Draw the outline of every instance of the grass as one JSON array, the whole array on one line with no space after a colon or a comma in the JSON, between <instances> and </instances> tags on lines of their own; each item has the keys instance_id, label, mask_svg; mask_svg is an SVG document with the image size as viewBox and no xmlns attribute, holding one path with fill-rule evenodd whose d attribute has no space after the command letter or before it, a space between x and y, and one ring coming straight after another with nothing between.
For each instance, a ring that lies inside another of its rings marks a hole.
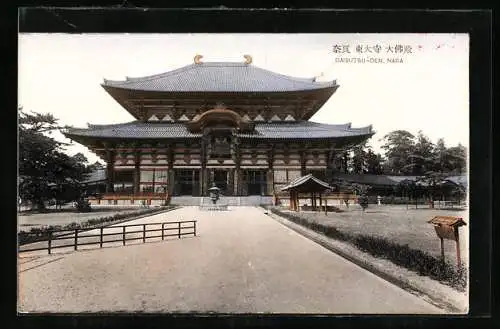
<instances>
[{"instance_id":1,"label":"grass","mask_svg":"<svg viewBox=\"0 0 500 329\"><path fill-rule=\"evenodd\" d=\"M23 231L18 233L18 239L19 245L35 242L47 240L49 236L49 233L67 230L83 229L87 230L102 226L101 224L110 225L128 219L147 214L152 214L163 211L166 209L170 209L175 208L172 206L166 206L168 207L141 209L137 211L125 213L119 213L112 216L107 216L88 220L79 224L74 222L64 226L58 225L52 225L40 228L36 227L27 232Z\"/></svg>"}]
</instances>

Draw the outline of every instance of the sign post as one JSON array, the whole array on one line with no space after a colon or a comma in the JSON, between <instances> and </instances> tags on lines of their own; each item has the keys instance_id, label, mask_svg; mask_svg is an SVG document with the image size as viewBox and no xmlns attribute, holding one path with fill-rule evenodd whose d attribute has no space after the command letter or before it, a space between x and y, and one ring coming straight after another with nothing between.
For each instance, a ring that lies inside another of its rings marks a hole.
<instances>
[{"instance_id":1,"label":"sign post","mask_svg":"<svg viewBox=\"0 0 500 329\"><path fill-rule=\"evenodd\" d=\"M456 242L457 266L459 267L461 266L461 262L459 238L459 227L466 225L466 223L460 217L446 216L436 216L427 223L433 224L437 235L440 239L441 251L441 256L443 263L445 262L444 251L444 239L453 240Z\"/></svg>"}]
</instances>

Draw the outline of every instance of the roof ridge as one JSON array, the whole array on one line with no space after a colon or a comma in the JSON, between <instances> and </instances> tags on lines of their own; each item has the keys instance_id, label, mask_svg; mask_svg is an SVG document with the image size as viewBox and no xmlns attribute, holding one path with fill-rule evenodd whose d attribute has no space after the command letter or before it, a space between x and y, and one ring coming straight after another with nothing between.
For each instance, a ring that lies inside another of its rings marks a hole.
<instances>
[{"instance_id":1,"label":"roof ridge","mask_svg":"<svg viewBox=\"0 0 500 329\"><path fill-rule=\"evenodd\" d=\"M325 82L318 82L314 80L314 77L310 78L298 77L279 73L253 65L242 62L204 62L197 64L189 64L173 70L147 76L137 77L131 77L125 76L125 80L114 80L104 79L104 84L106 85L110 83L123 86L136 82L144 82L158 79L171 76L177 75L186 71L205 66L206 67L220 67L222 63L224 66L241 67L251 67L255 70L261 71L280 79L284 79L289 81L307 86L319 86L330 87L336 85L336 80Z\"/></svg>"},{"instance_id":2,"label":"roof ridge","mask_svg":"<svg viewBox=\"0 0 500 329\"><path fill-rule=\"evenodd\" d=\"M295 82L306 83L306 81L304 80L310 79L312 80L308 83L310 84L320 86L325 86L336 85L336 80L334 80L327 82L319 82L313 81L314 77L310 78L297 77L283 74L279 73L266 69L257 66L253 66L255 69L267 72L268 73L277 76L277 77L286 79L290 81Z\"/></svg>"},{"instance_id":3,"label":"roof ridge","mask_svg":"<svg viewBox=\"0 0 500 329\"><path fill-rule=\"evenodd\" d=\"M133 82L146 81L153 80L162 77L166 77L168 76L177 74L181 72L185 71L195 65L200 65L198 64L190 64L178 68L176 69L160 73L146 76L138 77L130 77L126 76L126 80L110 80L104 79L105 82L113 82L122 84L122 85Z\"/></svg>"},{"instance_id":4,"label":"roof ridge","mask_svg":"<svg viewBox=\"0 0 500 329\"><path fill-rule=\"evenodd\" d=\"M138 77L132 77L126 76L126 80L104 80L106 81L119 82L117 83L125 84L131 82L148 81L156 79L170 76L178 74L201 65L208 66L212 66L207 64L213 63L222 64L222 63L226 64L233 63L233 62L202 62L198 64L190 64L168 71L156 74L146 76ZM240 64L249 65L242 63L234 62Z\"/></svg>"},{"instance_id":5,"label":"roof ridge","mask_svg":"<svg viewBox=\"0 0 500 329\"><path fill-rule=\"evenodd\" d=\"M139 122L138 120L134 120L132 121L120 123L102 124L93 124L87 123L88 128L94 128L92 129L99 128L109 128L115 126L121 126L135 123ZM86 129L84 128L79 128L82 129Z\"/></svg>"}]
</instances>

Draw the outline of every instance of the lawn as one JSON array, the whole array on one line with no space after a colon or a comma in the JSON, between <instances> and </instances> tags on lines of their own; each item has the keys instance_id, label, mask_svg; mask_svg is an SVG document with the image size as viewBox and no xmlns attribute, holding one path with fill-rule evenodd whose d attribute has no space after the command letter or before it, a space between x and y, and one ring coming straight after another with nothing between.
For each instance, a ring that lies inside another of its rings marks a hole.
<instances>
[{"instance_id":1,"label":"lawn","mask_svg":"<svg viewBox=\"0 0 500 329\"><path fill-rule=\"evenodd\" d=\"M54 226L58 225L62 226L73 223L73 222L78 224L93 219L112 216L117 214L130 213L135 212L141 209L137 207L114 207L116 208L92 206L92 211L85 213L79 213L71 209L64 209L61 211L57 211L53 210L49 212L40 213L36 212L22 212L18 214L18 231L28 231L34 228L40 228L44 226Z\"/></svg>"},{"instance_id":2,"label":"lawn","mask_svg":"<svg viewBox=\"0 0 500 329\"><path fill-rule=\"evenodd\" d=\"M311 221L334 227L343 232L357 234L380 237L401 245L407 244L410 248L426 252L436 257L440 257L440 241L432 225L426 222L437 215L462 217L464 221L468 223L468 212L461 210L417 209L408 209L403 205L371 205L364 213L358 205L351 205L350 208L341 207L344 212L340 213L330 213L326 215L322 212L302 211L296 214ZM468 264L468 226L462 226L460 230L460 242L461 258L464 265ZM456 243L451 240L444 240L445 258L451 263L456 264ZM290 212L285 208L280 208L284 212Z\"/></svg>"}]
</instances>

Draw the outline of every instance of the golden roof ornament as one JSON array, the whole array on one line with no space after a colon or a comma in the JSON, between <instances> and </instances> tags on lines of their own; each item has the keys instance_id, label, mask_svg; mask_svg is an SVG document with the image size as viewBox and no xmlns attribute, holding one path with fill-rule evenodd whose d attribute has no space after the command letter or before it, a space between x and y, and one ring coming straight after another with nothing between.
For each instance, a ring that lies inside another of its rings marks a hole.
<instances>
[{"instance_id":1,"label":"golden roof ornament","mask_svg":"<svg viewBox=\"0 0 500 329\"><path fill-rule=\"evenodd\" d=\"M204 57L203 56L198 54L194 57L194 62L195 64L199 64L203 62L199 61L202 60L200 59Z\"/></svg>"},{"instance_id":2,"label":"golden roof ornament","mask_svg":"<svg viewBox=\"0 0 500 329\"><path fill-rule=\"evenodd\" d=\"M253 60L251 56L249 55L245 55L243 56L245 59L245 64L251 64Z\"/></svg>"}]
</instances>

